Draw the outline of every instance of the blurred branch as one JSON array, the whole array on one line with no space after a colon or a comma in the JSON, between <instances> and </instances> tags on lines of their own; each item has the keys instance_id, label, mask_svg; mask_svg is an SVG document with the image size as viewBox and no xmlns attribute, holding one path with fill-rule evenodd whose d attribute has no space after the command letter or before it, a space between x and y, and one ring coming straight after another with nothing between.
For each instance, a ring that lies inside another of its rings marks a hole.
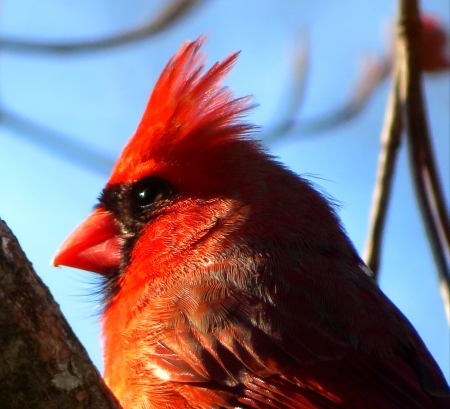
<instances>
[{"instance_id":1,"label":"blurred branch","mask_svg":"<svg viewBox=\"0 0 450 409\"><path fill-rule=\"evenodd\" d=\"M397 41L398 69L400 77L400 93L407 134L408 147L411 169L418 203L437 268L441 291L448 321L450 322L450 224L445 201L435 161L432 145L430 138L421 87L421 65L420 56L421 36L420 18L418 0L399 0L399 9Z\"/></svg>"},{"instance_id":2,"label":"blurred branch","mask_svg":"<svg viewBox=\"0 0 450 409\"><path fill-rule=\"evenodd\" d=\"M354 86L354 90L347 102L335 110L312 119L296 120L301 99L304 93L305 85L304 81L306 77L306 64L296 67L294 82L289 100L291 101L282 120L270 131L263 134L263 139L267 142L282 138L288 133L294 133L298 136L316 135L317 133L326 131L348 122L359 114L363 110L373 93L392 70L393 62L395 54L394 49L394 37L393 44L382 58L366 58L363 68ZM421 34L421 42L417 44L417 53L421 56L420 61L421 67L424 72L435 74L446 72L450 69L450 62L448 54L448 45L449 37L448 32L440 19L432 15L423 12L420 16Z\"/></svg>"},{"instance_id":3,"label":"blurred branch","mask_svg":"<svg viewBox=\"0 0 450 409\"><path fill-rule=\"evenodd\" d=\"M411 167L418 203L436 265L447 318L450 324L450 222L429 133L421 86L421 69L431 72L447 71L450 65L445 56L445 46L447 36L437 19L419 13L418 0L399 0L399 16L397 24L395 81L393 81L382 134L382 147L379 157L376 183L373 196L369 232L364 257L374 274L374 279L378 278L381 254L382 241L397 155L403 129L406 127ZM313 134L333 128L353 118L362 111L373 92L392 70L393 60L390 52L382 59L367 64L351 98L345 105L334 112L314 120L302 121L294 120L305 87L306 63L301 66L303 71L297 69L291 100L284 119L263 137L267 142L283 137L287 133L304 134Z\"/></svg>"},{"instance_id":4,"label":"blurred branch","mask_svg":"<svg viewBox=\"0 0 450 409\"><path fill-rule=\"evenodd\" d=\"M294 73L292 86L289 91L289 95L282 99L288 101L281 120L270 130L264 133L262 137L267 144L283 136L291 130L295 125L295 117L299 110L305 95L306 83L308 71L309 55L309 41L308 34L305 30L301 36L300 41L295 45L294 54Z\"/></svg>"},{"instance_id":5,"label":"blurred branch","mask_svg":"<svg viewBox=\"0 0 450 409\"><path fill-rule=\"evenodd\" d=\"M166 29L179 20L184 17L198 5L206 0L172 0L164 6L156 17L152 17L149 21L142 26L111 36L94 40L75 42L45 42L29 40L0 37L0 48L4 51L8 51L24 53L50 53L63 54L98 51L136 42L147 38L159 33Z\"/></svg>"},{"instance_id":6,"label":"blurred branch","mask_svg":"<svg viewBox=\"0 0 450 409\"><path fill-rule=\"evenodd\" d=\"M0 124L1 124L15 131L20 135L28 140L49 150L55 152L70 161L91 170L107 175L110 173L115 161L107 156L95 151L83 144L68 138L20 116L14 113L6 111L5 109L0 107Z\"/></svg>"},{"instance_id":7,"label":"blurred branch","mask_svg":"<svg viewBox=\"0 0 450 409\"><path fill-rule=\"evenodd\" d=\"M379 156L376 182L373 194L370 216L370 222L368 235L363 258L368 266L372 271L374 275L374 279L378 280L382 248L382 242L388 207L398 151L401 141L402 127L401 108L399 98L399 78L398 72L392 82L381 138L381 148Z\"/></svg>"},{"instance_id":8,"label":"blurred branch","mask_svg":"<svg viewBox=\"0 0 450 409\"><path fill-rule=\"evenodd\" d=\"M294 119L298 114L299 109L304 93L307 70L307 55L304 50L304 63L296 65L294 81L290 98L290 103L282 120L262 137L266 143L285 137L287 133L299 136L314 135L334 128L347 122L355 117L363 110L373 93L384 79L388 76L392 69L392 59L390 54L376 60L367 58L359 78L355 83L354 88L349 99L345 104L334 111L314 119L300 120Z\"/></svg>"},{"instance_id":9,"label":"blurred branch","mask_svg":"<svg viewBox=\"0 0 450 409\"><path fill-rule=\"evenodd\" d=\"M297 134L310 134L327 131L349 121L355 117L363 110L373 93L379 85L389 74L392 68L392 62L390 56L386 56L377 60L366 60L359 79L354 86L354 90L351 95L349 101L333 112L324 115L316 119L312 119L304 121L299 121L291 131Z\"/></svg>"}]
</instances>

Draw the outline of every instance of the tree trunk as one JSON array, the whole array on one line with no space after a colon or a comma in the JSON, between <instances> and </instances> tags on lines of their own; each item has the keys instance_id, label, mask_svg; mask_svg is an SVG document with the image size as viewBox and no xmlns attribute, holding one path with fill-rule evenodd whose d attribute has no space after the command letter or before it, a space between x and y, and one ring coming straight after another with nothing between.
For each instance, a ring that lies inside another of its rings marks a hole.
<instances>
[{"instance_id":1,"label":"tree trunk","mask_svg":"<svg viewBox=\"0 0 450 409\"><path fill-rule=\"evenodd\" d=\"M5 223L0 218L0 394L1 408L6 409L98 409L102 408L119 409L119 405L111 392L104 383L98 371L90 360L85 350L76 337L47 288L36 274L19 245L17 240Z\"/></svg>"}]
</instances>

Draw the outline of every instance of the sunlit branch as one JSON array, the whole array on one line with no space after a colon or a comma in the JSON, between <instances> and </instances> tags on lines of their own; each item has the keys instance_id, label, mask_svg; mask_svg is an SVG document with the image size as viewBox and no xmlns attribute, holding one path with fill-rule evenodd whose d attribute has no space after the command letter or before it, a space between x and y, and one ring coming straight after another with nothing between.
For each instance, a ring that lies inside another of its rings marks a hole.
<instances>
[{"instance_id":1,"label":"sunlit branch","mask_svg":"<svg viewBox=\"0 0 450 409\"><path fill-rule=\"evenodd\" d=\"M438 173L428 127L422 93L420 55L420 31L419 8L417 0L399 0L399 8L398 31L397 37L398 67L400 74L400 95L402 99L407 137L410 162L416 194L420 210L437 268L443 300L448 321L450 322L450 224L441 184Z\"/></svg>"},{"instance_id":2,"label":"sunlit branch","mask_svg":"<svg viewBox=\"0 0 450 409\"><path fill-rule=\"evenodd\" d=\"M378 166L376 180L373 195L370 216L369 229L363 256L366 263L373 272L375 280L378 280L381 257L383 236L390 197L398 150L401 144L402 126L401 112L399 98L399 79L397 75L392 82L381 138L381 148L378 161Z\"/></svg>"}]
</instances>

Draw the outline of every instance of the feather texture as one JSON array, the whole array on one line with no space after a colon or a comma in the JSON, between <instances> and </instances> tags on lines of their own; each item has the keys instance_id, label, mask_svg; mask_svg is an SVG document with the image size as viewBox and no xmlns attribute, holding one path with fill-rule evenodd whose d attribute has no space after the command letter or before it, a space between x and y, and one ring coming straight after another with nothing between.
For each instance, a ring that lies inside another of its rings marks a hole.
<instances>
[{"instance_id":1,"label":"feather texture","mask_svg":"<svg viewBox=\"0 0 450 409\"><path fill-rule=\"evenodd\" d=\"M114 216L115 229L120 229L122 260L115 270L107 270L99 265L98 270L111 284L102 321L105 347L105 379L125 409L182 408L391 409L450 409L450 391L440 370L411 324L378 288L343 230L331 204L306 181L280 165L247 135L254 128L241 119L251 107L249 98L236 99L221 83L235 62L238 54L232 55L203 74L204 57L200 50L204 39L185 44L169 62L156 84L139 127L125 148L101 197L98 211ZM81 257L79 248L64 250L66 259Z\"/></svg>"}]
</instances>

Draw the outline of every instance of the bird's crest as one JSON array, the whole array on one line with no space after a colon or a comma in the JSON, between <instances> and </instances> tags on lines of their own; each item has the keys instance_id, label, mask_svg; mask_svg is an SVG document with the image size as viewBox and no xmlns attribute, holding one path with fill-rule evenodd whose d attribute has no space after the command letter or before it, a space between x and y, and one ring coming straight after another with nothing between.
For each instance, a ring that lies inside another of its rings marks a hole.
<instances>
[{"instance_id":1,"label":"bird's crest","mask_svg":"<svg viewBox=\"0 0 450 409\"><path fill-rule=\"evenodd\" d=\"M216 63L204 74L205 55L200 50L205 40L202 36L193 42L185 42L181 48L170 60L161 74L153 90L141 121L134 136L130 139L114 169L109 184L118 183L140 178L152 168L152 163L173 163L178 161L180 155L184 156L190 151L204 151L205 147L212 143L216 145L226 141L239 139L254 127L240 120L242 115L253 107L250 103L250 97L234 99L231 90L223 86L221 81L229 72L237 60L238 53L233 53L223 61Z\"/></svg>"}]
</instances>

